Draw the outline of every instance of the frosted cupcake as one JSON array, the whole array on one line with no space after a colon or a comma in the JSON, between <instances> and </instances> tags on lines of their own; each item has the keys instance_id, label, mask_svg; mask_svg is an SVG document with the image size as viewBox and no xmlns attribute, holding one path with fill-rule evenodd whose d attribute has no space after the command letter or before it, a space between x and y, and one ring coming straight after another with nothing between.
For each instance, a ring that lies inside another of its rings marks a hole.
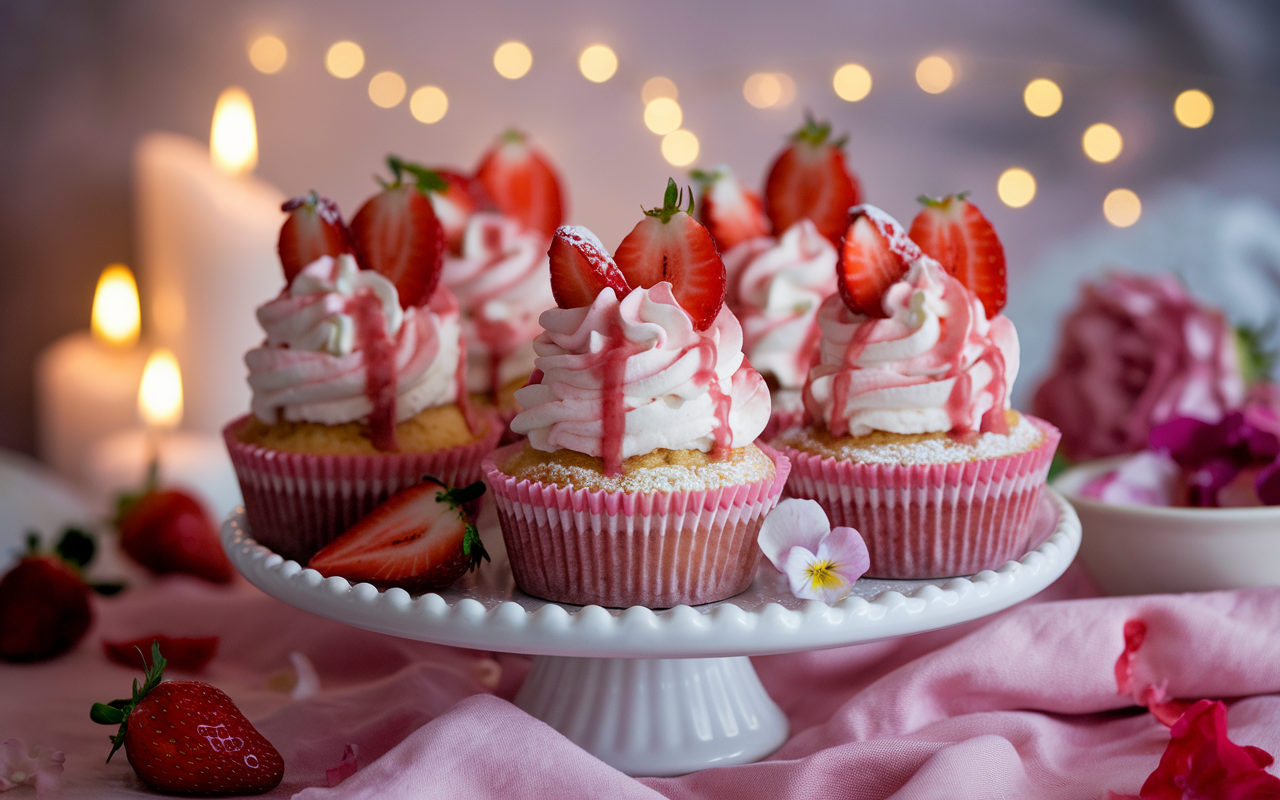
<instances>
[{"instance_id":1,"label":"frosted cupcake","mask_svg":"<svg viewBox=\"0 0 1280 800\"><path fill-rule=\"evenodd\" d=\"M304 561L394 492L430 474L453 486L477 480L482 457L494 447L501 431L496 419L470 409L463 379L459 308L450 291L438 287L440 232L428 201L416 186L397 181L361 208L348 232L333 204L314 195L284 205L291 215L282 228L280 250L288 284L279 297L261 306L256 314L267 335L262 345L246 354L253 413L229 423L223 433L244 494L246 514L256 539L287 557ZM387 241L402 242L412 253L407 259L388 259ZM395 280L375 269L361 269L353 250L371 265L381 265ZM421 257L435 252L434 262Z\"/></svg>"},{"instance_id":2,"label":"frosted cupcake","mask_svg":"<svg viewBox=\"0 0 1280 800\"><path fill-rule=\"evenodd\" d=\"M496 451L483 466L493 493L517 585L529 594L565 603L657 607L711 602L737 594L750 585L760 556L755 540L764 517L778 501L789 468L785 459L754 443L769 417L769 394L761 377L743 357L741 327L724 304L724 268L706 231L683 210L672 181L663 208L653 210L619 246L614 261L595 237L583 228L560 228L551 247L552 284L558 306L540 316L544 331L535 341L536 369L528 385L515 394L524 409L511 423L528 440Z\"/></svg>"},{"instance_id":3,"label":"frosted cupcake","mask_svg":"<svg viewBox=\"0 0 1280 800\"><path fill-rule=\"evenodd\" d=\"M803 399L813 424L793 427L780 434L776 444L794 463L787 494L820 502L834 524L858 528L871 554L871 576L891 578L929 578L971 574L1021 556L1030 548L1030 524L1060 434L1049 424L1010 409L1010 397L1019 362L1018 338L1011 322L997 311L1004 305L1004 253L981 212L961 198L946 198L920 212L909 237L891 218L871 206L855 207L837 267L841 292L825 301L819 311L820 361L809 373ZM946 269L927 252L937 252L950 261Z\"/></svg>"}]
</instances>

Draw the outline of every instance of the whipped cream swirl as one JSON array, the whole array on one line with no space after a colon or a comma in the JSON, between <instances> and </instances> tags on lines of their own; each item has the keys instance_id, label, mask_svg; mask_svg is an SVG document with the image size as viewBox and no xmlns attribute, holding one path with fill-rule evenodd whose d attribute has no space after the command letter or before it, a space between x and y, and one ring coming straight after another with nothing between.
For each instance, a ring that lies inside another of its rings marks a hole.
<instances>
[{"instance_id":1,"label":"whipped cream swirl","mask_svg":"<svg viewBox=\"0 0 1280 800\"><path fill-rule=\"evenodd\" d=\"M797 390L802 387L817 350L818 334L816 315L823 300L837 292L835 269L838 253L810 220L802 219L787 229L779 239L756 237L737 244L724 257L729 286L729 303L742 323L745 354L753 366L763 374L774 376L780 388Z\"/></svg>"},{"instance_id":2,"label":"whipped cream swirl","mask_svg":"<svg viewBox=\"0 0 1280 800\"><path fill-rule=\"evenodd\" d=\"M378 370L366 345L374 334L385 333L395 400L395 421L404 421L428 407L455 402L458 392L456 373L460 362L458 303L447 290L436 290L428 307L400 308L396 287L383 275L359 268L352 257L344 254L335 259L325 255L302 270L280 296L257 309L257 318L267 334L265 344L246 353L253 413L267 424L280 420L338 424L365 419L374 409L368 386L370 369ZM367 329L380 324L383 331Z\"/></svg>"},{"instance_id":3,"label":"whipped cream swirl","mask_svg":"<svg viewBox=\"0 0 1280 800\"><path fill-rule=\"evenodd\" d=\"M515 394L524 411L511 422L512 431L527 435L530 446L545 451L567 449L605 459L606 471L616 472L623 459L660 449L713 451L746 446L756 439L769 420L770 404L767 386L743 356L741 326L726 307L705 331L695 331L690 316L676 302L669 282L660 282L648 289L634 289L620 302L611 288L603 290L590 307L548 310L540 316L545 332L534 341L537 369L530 383Z\"/></svg>"},{"instance_id":4,"label":"whipped cream swirl","mask_svg":"<svg viewBox=\"0 0 1280 800\"><path fill-rule=\"evenodd\" d=\"M912 262L906 274L886 291L882 300L887 319L875 319L850 311L836 294L822 304L817 317L821 330L820 363L811 370L804 392L805 407L813 418L822 421L833 436L861 436L877 430L905 434L972 431L1008 433L1004 415L1019 366L1019 345L1014 324L1001 314L988 321L980 300L932 259L924 255Z\"/></svg>"},{"instance_id":5,"label":"whipped cream swirl","mask_svg":"<svg viewBox=\"0 0 1280 800\"><path fill-rule=\"evenodd\" d=\"M467 347L467 387L472 392L495 392L510 381L527 376L533 369L535 354L531 342L542 332L537 315L556 305L550 284L548 254L549 240L539 232L527 230L516 220L496 213L482 212L473 215L467 223L463 239L460 257L446 256L441 282L457 295L463 314L463 331Z\"/></svg>"}]
</instances>

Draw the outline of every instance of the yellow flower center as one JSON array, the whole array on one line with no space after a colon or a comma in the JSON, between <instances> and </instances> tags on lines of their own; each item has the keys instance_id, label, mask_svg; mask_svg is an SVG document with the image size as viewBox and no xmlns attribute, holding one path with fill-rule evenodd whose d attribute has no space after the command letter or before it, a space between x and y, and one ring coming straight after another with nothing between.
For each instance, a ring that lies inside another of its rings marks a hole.
<instances>
[{"instance_id":1,"label":"yellow flower center","mask_svg":"<svg viewBox=\"0 0 1280 800\"><path fill-rule=\"evenodd\" d=\"M838 565L830 559L811 562L806 568L806 575L813 586L818 589L829 589L837 587L843 582L836 572Z\"/></svg>"}]
</instances>

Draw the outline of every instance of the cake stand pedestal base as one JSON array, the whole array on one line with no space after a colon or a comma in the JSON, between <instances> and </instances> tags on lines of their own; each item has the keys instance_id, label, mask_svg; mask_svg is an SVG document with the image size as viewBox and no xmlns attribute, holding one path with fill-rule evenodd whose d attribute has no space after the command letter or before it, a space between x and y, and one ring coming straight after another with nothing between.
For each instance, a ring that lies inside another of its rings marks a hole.
<instances>
[{"instance_id":1,"label":"cake stand pedestal base","mask_svg":"<svg viewBox=\"0 0 1280 800\"><path fill-rule=\"evenodd\" d=\"M705 768L754 762L772 753L788 738L789 726L785 716L764 690L748 657L647 659L538 656L514 704L544 722L593 755L628 775L661 777L685 774Z\"/></svg>"}]
</instances>

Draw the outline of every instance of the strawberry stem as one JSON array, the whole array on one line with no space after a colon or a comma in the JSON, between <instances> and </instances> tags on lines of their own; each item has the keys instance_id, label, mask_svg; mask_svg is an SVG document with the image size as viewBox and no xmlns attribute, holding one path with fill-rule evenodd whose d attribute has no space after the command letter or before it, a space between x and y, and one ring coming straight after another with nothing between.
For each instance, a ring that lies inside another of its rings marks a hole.
<instances>
[{"instance_id":1,"label":"strawberry stem","mask_svg":"<svg viewBox=\"0 0 1280 800\"><path fill-rule=\"evenodd\" d=\"M413 176L416 188L425 195L431 192L443 193L448 191L449 183L434 171L415 163L406 161L398 156L388 154L387 163L394 176L394 183L389 186L384 183L384 188L396 189L404 185L403 173L407 173Z\"/></svg>"},{"instance_id":2,"label":"strawberry stem","mask_svg":"<svg viewBox=\"0 0 1280 800\"><path fill-rule=\"evenodd\" d=\"M674 179L669 177L668 184L664 196L664 203L662 207L645 210L645 215L658 218L664 224L668 223L675 214L683 211L692 216L694 209L694 193L690 187L689 192L689 197L687 209L682 209L683 201L683 190L679 189Z\"/></svg>"},{"instance_id":3,"label":"strawberry stem","mask_svg":"<svg viewBox=\"0 0 1280 800\"><path fill-rule=\"evenodd\" d=\"M512 127L504 131L500 138L502 143L523 143L527 138L525 133L514 127Z\"/></svg>"},{"instance_id":4,"label":"strawberry stem","mask_svg":"<svg viewBox=\"0 0 1280 800\"><path fill-rule=\"evenodd\" d=\"M826 121L819 123L814 119L811 112L806 112L806 123L792 135L791 139L798 142L802 141L815 146L820 146L826 142L831 132L831 125ZM842 146L844 138L835 146Z\"/></svg>"},{"instance_id":5,"label":"strawberry stem","mask_svg":"<svg viewBox=\"0 0 1280 800\"><path fill-rule=\"evenodd\" d=\"M144 656L144 683L140 688L136 677L133 681L131 698L114 700L107 704L95 703L91 706L90 717L94 723L109 725L120 725L117 734L111 737L113 747L107 758L108 764L114 754L124 743L129 717L133 709L163 680L163 670L168 663L161 654L158 640L153 640L150 666L145 666L146 660Z\"/></svg>"}]
</instances>

